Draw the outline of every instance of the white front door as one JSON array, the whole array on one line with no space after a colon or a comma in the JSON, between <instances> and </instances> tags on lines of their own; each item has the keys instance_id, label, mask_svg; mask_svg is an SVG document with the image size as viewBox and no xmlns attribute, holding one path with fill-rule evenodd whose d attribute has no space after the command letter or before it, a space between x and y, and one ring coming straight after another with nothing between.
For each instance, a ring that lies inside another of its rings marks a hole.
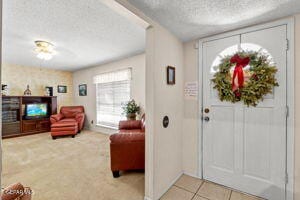
<instances>
[{"instance_id":1,"label":"white front door","mask_svg":"<svg viewBox=\"0 0 300 200\"><path fill-rule=\"evenodd\" d=\"M209 109L208 113L203 112L203 117L207 119L203 121L203 175L204 179L224 185L245 192L271 200L285 200L286 150L286 60L286 41L287 37L286 32L287 27L283 25L271 28L211 41L203 43L203 109ZM215 70L212 69L213 63L221 52L225 54L231 54L240 47L251 50L260 47L268 51L272 57L278 69L276 77L280 86L275 88L273 94L265 97L264 101L260 103L257 107L248 107L241 103L229 103L220 101L211 81ZM227 49L224 53L223 49Z\"/></svg>"}]
</instances>

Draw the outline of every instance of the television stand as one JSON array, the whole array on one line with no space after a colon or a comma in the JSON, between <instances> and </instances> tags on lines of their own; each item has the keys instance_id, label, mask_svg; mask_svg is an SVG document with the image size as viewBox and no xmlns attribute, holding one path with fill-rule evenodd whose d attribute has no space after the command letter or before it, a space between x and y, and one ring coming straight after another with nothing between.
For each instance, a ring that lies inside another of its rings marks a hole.
<instances>
[{"instance_id":1,"label":"television stand","mask_svg":"<svg viewBox=\"0 0 300 200\"><path fill-rule=\"evenodd\" d=\"M15 137L34 134L38 133L49 132L51 123L50 122L50 117L37 118L27 119L25 117L25 105L35 103L47 103L49 116L57 113L57 97L53 96L2 96L2 119L6 119L2 121L2 138L6 138Z\"/></svg>"},{"instance_id":2,"label":"television stand","mask_svg":"<svg viewBox=\"0 0 300 200\"><path fill-rule=\"evenodd\" d=\"M33 133L46 132L50 131L50 118L36 118L34 119L30 119L22 120L22 129L24 133Z\"/></svg>"}]
</instances>

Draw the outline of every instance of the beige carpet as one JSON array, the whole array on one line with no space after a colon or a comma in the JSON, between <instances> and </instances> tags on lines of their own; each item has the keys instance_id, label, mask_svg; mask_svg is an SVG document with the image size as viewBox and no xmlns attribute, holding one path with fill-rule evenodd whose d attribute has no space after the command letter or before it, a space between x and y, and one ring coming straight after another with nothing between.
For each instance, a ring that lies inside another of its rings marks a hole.
<instances>
[{"instance_id":1,"label":"beige carpet","mask_svg":"<svg viewBox=\"0 0 300 200\"><path fill-rule=\"evenodd\" d=\"M88 131L84 131L73 139L69 137L52 140L49 133L40 134L3 140L3 157L2 188L14 182L20 182L26 186L30 186L34 190L33 200L142 200L144 195L144 174L141 172L129 172L125 173L118 179L113 179L110 169L109 142L108 136L98 133Z\"/></svg>"}]
</instances>

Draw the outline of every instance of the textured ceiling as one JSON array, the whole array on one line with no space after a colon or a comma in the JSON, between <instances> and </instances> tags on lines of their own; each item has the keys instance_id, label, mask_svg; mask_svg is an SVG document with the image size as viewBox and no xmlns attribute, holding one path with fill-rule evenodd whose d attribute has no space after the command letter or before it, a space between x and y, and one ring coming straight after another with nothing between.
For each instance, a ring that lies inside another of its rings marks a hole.
<instances>
[{"instance_id":1,"label":"textured ceiling","mask_svg":"<svg viewBox=\"0 0 300 200\"><path fill-rule=\"evenodd\" d=\"M28 66L35 66L74 71L81 68L93 66L122 58L143 52L145 47L145 30L107 7L98 0L3 0L3 62ZM54 44L58 53L49 61L43 61L37 58L34 52L34 40L45 40Z\"/></svg>"},{"instance_id":2,"label":"textured ceiling","mask_svg":"<svg viewBox=\"0 0 300 200\"><path fill-rule=\"evenodd\" d=\"M300 0L127 0L133 5L141 10L148 16L164 26L184 41L202 37L250 25L268 21L291 15L300 12Z\"/></svg>"}]
</instances>

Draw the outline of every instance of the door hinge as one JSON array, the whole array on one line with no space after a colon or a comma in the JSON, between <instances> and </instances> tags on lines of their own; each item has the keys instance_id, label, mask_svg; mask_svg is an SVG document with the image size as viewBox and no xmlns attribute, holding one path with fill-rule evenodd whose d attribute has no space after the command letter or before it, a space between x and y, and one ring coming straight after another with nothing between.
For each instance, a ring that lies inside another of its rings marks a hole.
<instances>
[{"instance_id":1,"label":"door hinge","mask_svg":"<svg viewBox=\"0 0 300 200\"><path fill-rule=\"evenodd\" d=\"M288 119L289 115L289 106L286 106L286 116Z\"/></svg>"},{"instance_id":2,"label":"door hinge","mask_svg":"<svg viewBox=\"0 0 300 200\"><path fill-rule=\"evenodd\" d=\"M289 180L289 177L287 172L286 171L285 180L286 185L287 184Z\"/></svg>"},{"instance_id":3,"label":"door hinge","mask_svg":"<svg viewBox=\"0 0 300 200\"><path fill-rule=\"evenodd\" d=\"M288 52L289 48L289 39L286 39L286 49Z\"/></svg>"}]
</instances>

